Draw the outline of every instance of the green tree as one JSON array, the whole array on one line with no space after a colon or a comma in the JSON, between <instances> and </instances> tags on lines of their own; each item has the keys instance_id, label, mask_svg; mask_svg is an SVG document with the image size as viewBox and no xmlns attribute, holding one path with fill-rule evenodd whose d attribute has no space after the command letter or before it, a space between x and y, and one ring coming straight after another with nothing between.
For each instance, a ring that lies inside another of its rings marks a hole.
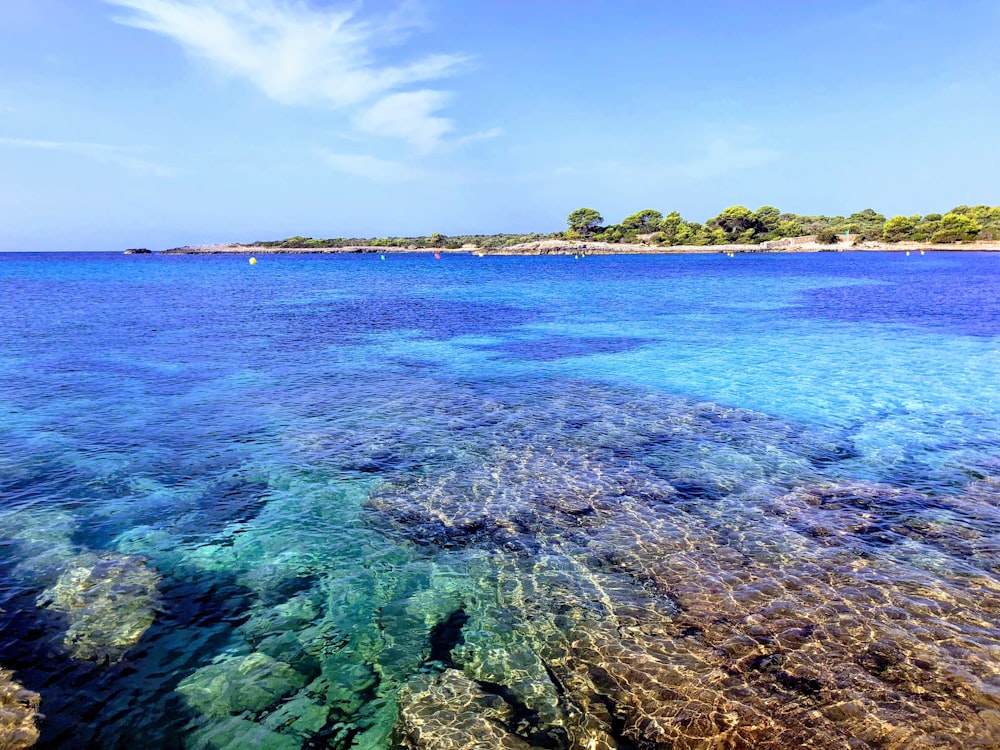
<instances>
[{"instance_id":1,"label":"green tree","mask_svg":"<svg viewBox=\"0 0 1000 750\"><path fill-rule=\"evenodd\" d=\"M822 229L816 233L816 241L821 244L835 244L838 240L838 235L831 229Z\"/></svg>"},{"instance_id":2,"label":"green tree","mask_svg":"<svg viewBox=\"0 0 1000 750\"><path fill-rule=\"evenodd\" d=\"M884 216L876 212L872 208L867 208L859 212L850 215L849 219L857 219L863 221L876 221L883 222L886 220Z\"/></svg>"},{"instance_id":3,"label":"green tree","mask_svg":"<svg viewBox=\"0 0 1000 750\"><path fill-rule=\"evenodd\" d=\"M790 219L784 219L779 222L775 232L777 236L783 238L794 237L798 237L806 234L798 220Z\"/></svg>"},{"instance_id":4,"label":"green tree","mask_svg":"<svg viewBox=\"0 0 1000 750\"><path fill-rule=\"evenodd\" d=\"M940 214L928 214L917 220L911 237L916 241L927 241L937 232L940 226L940 221L942 217Z\"/></svg>"},{"instance_id":5,"label":"green tree","mask_svg":"<svg viewBox=\"0 0 1000 750\"><path fill-rule=\"evenodd\" d=\"M872 209L868 208L852 214L847 219L847 225L838 227L838 230L849 230L852 237L867 240L877 240L882 239L886 220L885 216L878 213Z\"/></svg>"},{"instance_id":6,"label":"green tree","mask_svg":"<svg viewBox=\"0 0 1000 750\"><path fill-rule=\"evenodd\" d=\"M651 209L646 209L641 211L634 213L624 219L621 223L621 227L626 231L633 230L639 233L648 233L660 230L663 217L661 212Z\"/></svg>"},{"instance_id":7,"label":"green tree","mask_svg":"<svg viewBox=\"0 0 1000 750\"><path fill-rule=\"evenodd\" d=\"M569 229L585 237L589 237L594 232L602 226L604 220L598 211L590 208L580 208L569 214L567 218L567 222Z\"/></svg>"},{"instance_id":8,"label":"green tree","mask_svg":"<svg viewBox=\"0 0 1000 750\"><path fill-rule=\"evenodd\" d=\"M622 225L611 225L594 234L593 237L595 240L599 240L607 242L620 242L634 238L634 232L626 233L623 229ZM633 234L632 238L628 238L627 234Z\"/></svg>"},{"instance_id":9,"label":"green tree","mask_svg":"<svg viewBox=\"0 0 1000 750\"><path fill-rule=\"evenodd\" d=\"M770 232L777 229L781 220L781 212L776 208L772 206L762 206L753 214L753 218L760 231L766 232Z\"/></svg>"},{"instance_id":10,"label":"green tree","mask_svg":"<svg viewBox=\"0 0 1000 750\"><path fill-rule=\"evenodd\" d=\"M897 242L911 238L915 229L915 223L911 218L899 215L897 215L888 220L884 226L882 237L883 240L889 242Z\"/></svg>"},{"instance_id":11,"label":"green tree","mask_svg":"<svg viewBox=\"0 0 1000 750\"><path fill-rule=\"evenodd\" d=\"M965 214L951 212L942 217L937 231L931 236L931 241L937 243L946 243L974 240L982 229L980 224Z\"/></svg>"},{"instance_id":12,"label":"green tree","mask_svg":"<svg viewBox=\"0 0 1000 750\"><path fill-rule=\"evenodd\" d=\"M674 244L679 245L705 245L710 244L710 237L705 227L697 222L688 222L682 221L678 228Z\"/></svg>"},{"instance_id":13,"label":"green tree","mask_svg":"<svg viewBox=\"0 0 1000 750\"><path fill-rule=\"evenodd\" d=\"M722 229L729 238L733 238L744 233L749 229L757 230L758 226L754 213L744 206L731 206L720 213L714 220L718 227Z\"/></svg>"},{"instance_id":14,"label":"green tree","mask_svg":"<svg viewBox=\"0 0 1000 750\"><path fill-rule=\"evenodd\" d=\"M665 245L672 245L679 244L678 240L678 236L681 226L686 224L678 211L671 211L660 223L660 227L661 235L659 241Z\"/></svg>"},{"instance_id":15,"label":"green tree","mask_svg":"<svg viewBox=\"0 0 1000 750\"><path fill-rule=\"evenodd\" d=\"M734 240L722 228L715 228L708 231L707 236L707 244L711 244L715 245L726 244ZM745 231L742 237L736 237L736 241L747 243L753 235L753 229Z\"/></svg>"},{"instance_id":16,"label":"green tree","mask_svg":"<svg viewBox=\"0 0 1000 750\"><path fill-rule=\"evenodd\" d=\"M1000 239L1000 207L975 206L970 211L969 216L982 226L978 239L985 240L995 240Z\"/></svg>"}]
</instances>

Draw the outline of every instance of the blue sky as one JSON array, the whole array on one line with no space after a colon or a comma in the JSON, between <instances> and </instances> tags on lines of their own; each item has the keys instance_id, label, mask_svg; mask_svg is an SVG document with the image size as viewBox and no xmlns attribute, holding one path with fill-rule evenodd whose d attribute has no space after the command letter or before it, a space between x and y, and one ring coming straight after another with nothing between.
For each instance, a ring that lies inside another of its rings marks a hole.
<instances>
[{"instance_id":1,"label":"blue sky","mask_svg":"<svg viewBox=\"0 0 1000 750\"><path fill-rule=\"evenodd\" d=\"M887 214L940 211L962 203L1000 204L1000 3L975 1L703 2L616 0L368 0L0 0L0 250L95 250L278 238L558 230L575 207L594 206L611 222L647 206L701 221L731 204L770 205L800 213L846 213L870 206Z\"/></svg>"}]
</instances>

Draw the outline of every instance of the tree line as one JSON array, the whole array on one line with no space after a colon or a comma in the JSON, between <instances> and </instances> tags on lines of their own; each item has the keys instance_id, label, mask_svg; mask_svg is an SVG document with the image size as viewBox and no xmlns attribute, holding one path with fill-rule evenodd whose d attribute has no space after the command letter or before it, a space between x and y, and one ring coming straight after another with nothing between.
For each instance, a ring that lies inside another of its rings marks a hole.
<instances>
[{"instance_id":1,"label":"tree line","mask_svg":"<svg viewBox=\"0 0 1000 750\"><path fill-rule=\"evenodd\" d=\"M496 249L520 243L551 239L583 239L616 243L645 242L667 246L686 245L756 244L778 239L811 236L826 244L862 241L951 243L955 242L1000 240L1000 207L962 205L942 214L886 217L870 208L845 216L809 216L783 212L773 206L764 206L754 211L742 206L732 206L702 223L685 220L676 210L665 214L653 208L635 212L616 224L607 224L599 212L590 208L579 208L568 215L566 231L550 233L508 234L473 234L449 236L439 233L415 237L333 238L292 237L282 240L263 241L252 244L293 249L361 246L459 249L466 245Z\"/></svg>"},{"instance_id":2,"label":"tree line","mask_svg":"<svg viewBox=\"0 0 1000 750\"><path fill-rule=\"evenodd\" d=\"M764 206L754 211L742 206L731 206L703 223L687 221L676 211L663 215L659 210L647 209L633 213L617 224L605 225L603 217L595 209L581 208L569 214L567 235L596 241L619 242L646 241L664 245L758 244L766 241L814 235L819 242L829 244L846 241L864 241L949 243L982 240L1000 240L1000 207L962 205L942 214L886 217L870 208L845 216L808 216L782 212L773 206Z\"/></svg>"}]
</instances>

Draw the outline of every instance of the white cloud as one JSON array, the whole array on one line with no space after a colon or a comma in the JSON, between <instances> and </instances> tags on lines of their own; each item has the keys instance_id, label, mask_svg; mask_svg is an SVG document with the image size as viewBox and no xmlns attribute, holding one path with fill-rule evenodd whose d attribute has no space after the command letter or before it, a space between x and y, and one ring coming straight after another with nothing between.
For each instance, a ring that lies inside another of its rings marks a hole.
<instances>
[{"instance_id":1,"label":"white cloud","mask_svg":"<svg viewBox=\"0 0 1000 750\"><path fill-rule=\"evenodd\" d=\"M301 0L104 0L135 12L131 15L115 19L120 23L158 33L173 39L192 56L206 60L224 73L247 80L274 100L287 105L318 105L353 110L355 126L370 134L403 139L425 151L434 148L454 127L453 121L435 114L447 103L448 94L436 90L398 91L403 88L455 74L464 67L469 58L454 54L431 54L403 64L378 64L373 53L377 48L400 43L411 29L424 25L415 5L405 3L379 25L357 19L355 11L313 8Z\"/></svg>"},{"instance_id":2,"label":"white cloud","mask_svg":"<svg viewBox=\"0 0 1000 750\"><path fill-rule=\"evenodd\" d=\"M434 149L454 127L453 120L433 115L444 106L449 97L445 92L422 90L392 94L384 97L354 117L355 124L364 131L382 136L399 138L408 141L420 151L425 153Z\"/></svg>"},{"instance_id":3,"label":"white cloud","mask_svg":"<svg viewBox=\"0 0 1000 750\"><path fill-rule=\"evenodd\" d=\"M336 153L322 148L318 154L335 170L352 176L379 182L404 182L417 180L428 176L424 171L401 162L381 159L365 154L356 154Z\"/></svg>"},{"instance_id":4,"label":"white cloud","mask_svg":"<svg viewBox=\"0 0 1000 750\"><path fill-rule=\"evenodd\" d=\"M504 133L503 128L495 127L484 131L474 133L460 138L456 141L460 145L464 145L473 142L501 137Z\"/></svg>"},{"instance_id":5,"label":"white cloud","mask_svg":"<svg viewBox=\"0 0 1000 750\"><path fill-rule=\"evenodd\" d=\"M147 149L134 147L124 147L90 143L66 142L10 138L0 138L0 146L64 152L103 163L110 163L137 172L162 177L170 176L177 173L175 169L138 157Z\"/></svg>"}]
</instances>

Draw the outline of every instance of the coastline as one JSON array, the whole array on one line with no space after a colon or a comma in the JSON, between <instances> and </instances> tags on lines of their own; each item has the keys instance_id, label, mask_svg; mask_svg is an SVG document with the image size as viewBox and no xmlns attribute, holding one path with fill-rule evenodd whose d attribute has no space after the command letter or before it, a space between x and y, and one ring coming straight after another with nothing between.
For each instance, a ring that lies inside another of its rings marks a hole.
<instances>
[{"instance_id":1,"label":"coastline","mask_svg":"<svg viewBox=\"0 0 1000 750\"><path fill-rule=\"evenodd\" d=\"M162 251L157 254L172 255L206 255L229 254L260 255L303 254L413 254L425 253L519 256L562 255L643 255L666 254L767 254L836 252L1000 252L1000 242L974 242L947 244L939 244L908 242L892 243L869 241L858 243L821 244L814 242L785 243L781 241L760 244L688 245L664 246L660 245L557 240L546 240L518 244L500 248L485 248L466 246L460 248L356 246L291 248L237 243L183 246Z\"/></svg>"}]
</instances>

